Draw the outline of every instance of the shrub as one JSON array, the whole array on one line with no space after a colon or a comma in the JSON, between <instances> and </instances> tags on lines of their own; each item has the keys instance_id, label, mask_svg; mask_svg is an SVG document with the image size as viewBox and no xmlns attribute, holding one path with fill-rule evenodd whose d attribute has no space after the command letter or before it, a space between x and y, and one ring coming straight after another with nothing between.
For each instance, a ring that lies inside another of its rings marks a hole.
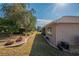
<instances>
[{"instance_id":1,"label":"shrub","mask_svg":"<svg viewBox=\"0 0 79 59\"><path fill-rule=\"evenodd\" d=\"M61 42L61 46L66 49L69 49L69 44L65 42Z\"/></svg>"},{"instance_id":2,"label":"shrub","mask_svg":"<svg viewBox=\"0 0 79 59\"><path fill-rule=\"evenodd\" d=\"M21 33L17 31L18 32L13 32L13 34L21 34Z\"/></svg>"},{"instance_id":3,"label":"shrub","mask_svg":"<svg viewBox=\"0 0 79 59\"><path fill-rule=\"evenodd\" d=\"M13 34L24 34L25 30L26 29L16 28L15 28L13 32Z\"/></svg>"},{"instance_id":4,"label":"shrub","mask_svg":"<svg viewBox=\"0 0 79 59\"><path fill-rule=\"evenodd\" d=\"M69 44L65 42L62 42L62 41L56 46L60 49L58 50L63 50L63 48L69 50Z\"/></svg>"}]
</instances>

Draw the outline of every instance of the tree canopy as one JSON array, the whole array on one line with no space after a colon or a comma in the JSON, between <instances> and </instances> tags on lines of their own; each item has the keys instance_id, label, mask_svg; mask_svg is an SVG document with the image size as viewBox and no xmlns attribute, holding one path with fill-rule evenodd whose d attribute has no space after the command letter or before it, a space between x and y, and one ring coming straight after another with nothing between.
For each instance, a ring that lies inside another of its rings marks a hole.
<instances>
[{"instance_id":1,"label":"tree canopy","mask_svg":"<svg viewBox=\"0 0 79 59\"><path fill-rule=\"evenodd\" d=\"M2 4L2 9L1 10L3 11L4 15L3 19L7 19L6 20L1 22L0 25L1 27L1 23L3 23L7 25L7 26L16 25L16 27L20 28L24 28L26 31L31 30L29 31L34 30L35 30L36 22L36 18L33 14L33 11L32 10L28 10L27 8L27 4L19 3L5 3L7 4Z\"/></svg>"}]
</instances>

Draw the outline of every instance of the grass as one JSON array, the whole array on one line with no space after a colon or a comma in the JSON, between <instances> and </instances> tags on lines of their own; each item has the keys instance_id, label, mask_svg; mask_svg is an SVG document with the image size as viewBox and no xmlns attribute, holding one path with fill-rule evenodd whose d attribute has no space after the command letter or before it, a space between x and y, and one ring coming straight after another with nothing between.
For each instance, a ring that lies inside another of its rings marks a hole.
<instances>
[{"instance_id":1,"label":"grass","mask_svg":"<svg viewBox=\"0 0 79 59\"><path fill-rule=\"evenodd\" d=\"M52 55L56 55L56 49L51 47L52 46L48 45L48 43L44 40L43 36L42 38L39 34L37 34L34 40L30 54L30 55L37 56L46 56L50 55L48 56Z\"/></svg>"},{"instance_id":2,"label":"grass","mask_svg":"<svg viewBox=\"0 0 79 59\"><path fill-rule=\"evenodd\" d=\"M27 55L34 56L51 56L64 55L69 55L66 53L64 53L50 46L44 39L40 34L39 32L37 33L36 31L31 38L27 41L28 42L20 46L9 48L0 48L0 55L3 56L27 56L25 55L29 56Z\"/></svg>"}]
</instances>

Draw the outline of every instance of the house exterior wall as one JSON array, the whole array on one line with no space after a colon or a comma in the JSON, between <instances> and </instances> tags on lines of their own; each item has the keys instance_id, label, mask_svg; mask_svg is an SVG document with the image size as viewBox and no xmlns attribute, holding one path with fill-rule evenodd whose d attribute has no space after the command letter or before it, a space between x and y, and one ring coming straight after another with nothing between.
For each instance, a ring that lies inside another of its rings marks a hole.
<instances>
[{"instance_id":1,"label":"house exterior wall","mask_svg":"<svg viewBox=\"0 0 79 59\"><path fill-rule=\"evenodd\" d=\"M64 24L58 24L56 27L56 43L57 45L60 41L64 41L67 42L72 45L75 45L79 42L75 42L77 41L73 38L78 35L79 37L79 24L74 23L76 24L71 23L73 24L69 23L70 24L66 23L62 23Z\"/></svg>"},{"instance_id":2,"label":"house exterior wall","mask_svg":"<svg viewBox=\"0 0 79 59\"><path fill-rule=\"evenodd\" d=\"M46 36L49 37L50 44L51 43L55 45L56 43L56 25L54 24L52 25L51 23L50 25L45 27ZM47 34L49 28L53 29L52 30L51 32L52 34L51 35Z\"/></svg>"}]
</instances>

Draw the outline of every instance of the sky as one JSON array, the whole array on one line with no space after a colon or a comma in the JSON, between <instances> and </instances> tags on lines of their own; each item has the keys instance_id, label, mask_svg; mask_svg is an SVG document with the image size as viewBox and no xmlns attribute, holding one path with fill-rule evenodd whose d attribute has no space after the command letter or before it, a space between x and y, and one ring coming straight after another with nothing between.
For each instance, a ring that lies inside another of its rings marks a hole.
<instances>
[{"instance_id":1,"label":"sky","mask_svg":"<svg viewBox=\"0 0 79 59\"><path fill-rule=\"evenodd\" d=\"M47 24L52 21L56 20L63 16L79 16L79 3L31 3L29 4L28 5L29 10L30 9L34 8L33 9L37 12L33 14L36 16L37 20L37 25L42 25L43 26ZM2 12L0 12L0 17L2 14ZM0 6L0 8L1 8L1 7Z\"/></svg>"},{"instance_id":2,"label":"sky","mask_svg":"<svg viewBox=\"0 0 79 59\"><path fill-rule=\"evenodd\" d=\"M29 8L31 9L32 8L36 11L35 16L36 16L38 21L38 25L42 25L41 24L43 25L48 23L54 20L56 20L63 16L79 16L79 3L31 3L33 4L29 4Z\"/></svg>"},{"instance_id":3,"label":"sky","mask_svg":"<svg viewBox=\"0 0 79 59\"><path fill-rule=\"evenodd\" d=\"M48 19L50 20L53 19L51 20L56 19L59 17L64 16L79 16L79 3L72 3L74 4L70 3L71 4L67 3L55 3L57 4L53 3L35 3L37 4L33 3L32 4L28 4L30 5L29 8L31 8L35 9L36 13L37 14L35 14L38 19Z\"/></svg>"}]
</instances>

